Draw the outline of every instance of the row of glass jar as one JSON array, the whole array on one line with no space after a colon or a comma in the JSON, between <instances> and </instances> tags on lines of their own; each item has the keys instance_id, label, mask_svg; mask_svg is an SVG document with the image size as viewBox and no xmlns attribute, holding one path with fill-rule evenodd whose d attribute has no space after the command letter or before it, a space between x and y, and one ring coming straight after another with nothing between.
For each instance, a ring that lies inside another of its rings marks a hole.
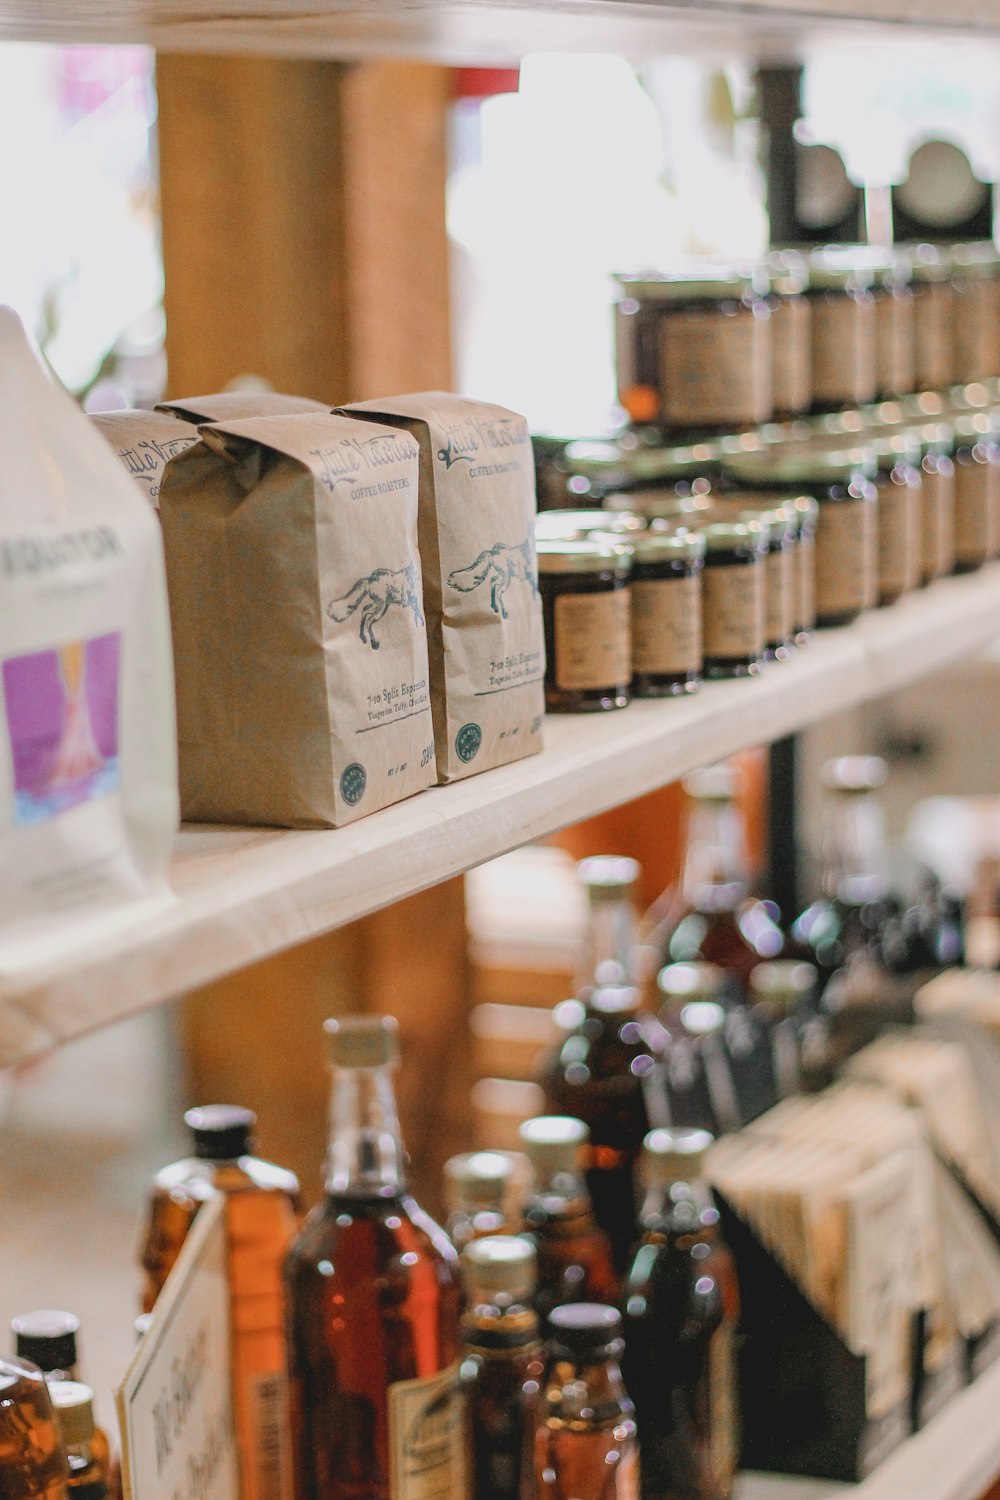
<instances>
[{"instance_id":1,"label":"row of glass jar","mask_svg":"<svg viewBox=\"0 0 1000 1500\"><path fill-rule=\"evenodd\" d=\"M740 440L708 459L694 450L642 450L643 485L607 493L601 510L544 510L538 517L539 578L545 609L549 711L568 712L622 707L633 696L660 696L693 691L704 677L756 676L767 659L782 660L807 639L813 624L844 625L875 605L886 604L948 572L973 569L1000 553L1000 410L962 410L919 422L898 407L876 414L855 412L765 443ZM674 478L650 487L647 474L653 457ZM699 475L679 472L695 463L702 469Z\"/></svg>"},{"instance_id":2,"label":"row of glass jar","mask_svg":"<svg viewBox=\"0 0 1000 1500\"><path fill-rule=\"evenodd\" d=\"M1000 376L1000 251L989 241L950 246L919 245L882 250L866 246L828 246L805 255L793 249L775 250L764 264L737 268L702 261L686 273L619 275L621 297L614 310L618 399L634 424L681 436L726 431L814 411L829 411L948 385Z\"/></svg>"}]
</instances>

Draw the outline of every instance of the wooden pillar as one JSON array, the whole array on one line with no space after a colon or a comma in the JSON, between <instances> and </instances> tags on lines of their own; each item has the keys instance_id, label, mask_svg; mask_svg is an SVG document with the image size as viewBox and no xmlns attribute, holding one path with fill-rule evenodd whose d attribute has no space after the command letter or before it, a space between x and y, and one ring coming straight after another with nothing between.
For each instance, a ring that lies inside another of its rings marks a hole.
<instances>
[{"instance_id":1,"label":"wooden pillar","mask_svg":"<svg viewBox=\"0 0 1000 1500\"><path fill-rule=\"evenodd\" d=\"M450 299L444 209L450 72L427 64L376 62L357 65L265 59L160 55L157 66L169 393L177 398L219 390L242 375L260 376L279 389L334 403L451 384ZM466 1002L463 882L454 882L197 992L183 1005L180 1023L190 1099L242 1101L258 1111L261 1150L299 1171L308 1197L315 1197L326 1126L327 1079L320 1026L324 1016L358 1008L398 1013L404 1039L403 1122L417 1181L431 1189L442 1153L460 1146L468 1092L461 1075ZM453 1137L441 1131L442 1056L453 1060L444 1112L455 1112Z\"/></svg>"}]
</instances>

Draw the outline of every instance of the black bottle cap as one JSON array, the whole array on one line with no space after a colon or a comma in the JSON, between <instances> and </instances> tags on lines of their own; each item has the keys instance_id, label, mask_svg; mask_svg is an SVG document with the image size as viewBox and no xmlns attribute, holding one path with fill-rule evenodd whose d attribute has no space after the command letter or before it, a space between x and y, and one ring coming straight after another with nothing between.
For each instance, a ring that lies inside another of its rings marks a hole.
<instances>
[{"instance_id":1,"label":"black bottle cap","mask_svg":"<svg viewBox=\"0 0 1000 1500\"><path fill-rule=\"evenodd\" d=\"M11 1325L15 1338L15 1352L18 1357L32 1362L43 1372L74 1369L77 1361L77 1348L76 1337L79 1330L79 1319L68 1311L53 1309L41 1309L13 1318Z\"/></svg>"},{"instance_id":2,"label":"black bottle cap","mask_svg":"<svg viewBox=\"0 0 1000 1500\"><path fill-rule=\"evenodd\" d=\"M191 1108L185 1114L184 1119L192 1133L196 1156L201 1159L214 1160L236 1160L241 1156L250 1154L252 1146L252 1131L257 1118L252 1111L238 1106L217 1104Z\"/></svg>"},{"instance_id":3,"label":"black bottle cap","mask_svg":"<svg viewBox=\"0 0 1000 1500\"><path fill-rule=\"evenodd\" d=\"M605 1304L582 1302L562 1305L553 1309L548 1318L549 1335L557 1353L564 1352L570 1356L593 1355L603 1352L621 1352L609 1346L620 1344L622 1327L620 1314L615 1307Z\"/></svg>"}]
</instances>

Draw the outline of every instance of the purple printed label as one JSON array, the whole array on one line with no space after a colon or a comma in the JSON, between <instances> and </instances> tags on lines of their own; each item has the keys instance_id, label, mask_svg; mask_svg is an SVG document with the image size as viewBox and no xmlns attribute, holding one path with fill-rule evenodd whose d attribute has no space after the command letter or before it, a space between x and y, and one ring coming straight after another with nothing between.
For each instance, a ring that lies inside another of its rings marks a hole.
<instances>
[{"instance_id":1,"label":"purple printed label","mask_svg":"<svg viewBox=\"0 0 1000 1500\"><path fill-rule=\"evenodd\" d=\"M108 794L119 786L118 707L121 636L117 632L85 641L72 642L58 648L8 659L2 663L3 689L14 776L14 823L20 827L48 820L80 804Z\"/></svg>"}]
</instances>

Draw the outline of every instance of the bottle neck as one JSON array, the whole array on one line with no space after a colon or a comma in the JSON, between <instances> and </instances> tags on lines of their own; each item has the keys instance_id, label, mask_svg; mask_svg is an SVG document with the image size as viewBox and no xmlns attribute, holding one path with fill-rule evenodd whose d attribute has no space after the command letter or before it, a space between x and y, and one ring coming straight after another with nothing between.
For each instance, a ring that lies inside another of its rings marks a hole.
<instances>
[{"instance_id":1,"label":"bottle neck","mask_svg":"<svg viewBox=\"0 0 1000 1500\"><path fill-rule=\"evenodd\" d=\"M557 1389L560 1415L586 1426L596 1425L622 1405L625 1395L620 1368L616 1358L597 1351L593 1354L571 1356L561 1351L557 1351L549 1384Z\"/></svg>"},{"instance_id":2,"label":"bottle neck","mask_svg":"<svg viewBox=\"0 0 1000 1500\"><path fill-rule=\"evenodd\" d=\"M637 938L636 916L629 894L624 893L620 899L591 901L585 947L580 975L580 990L609 986L624 986L631 982Z\"/></svg>"},{"instance_id":3,"label":"bottle neck","mask_svg":"<svg viewBox=\"0 0 1000 1500\"><path fill-rule=\"evenodd\" d=\"M507 1352L511 1355L540 1346L538 1318L534 1310L525 1302L474 1290L464 1321L463 1332L466 1345L495 1357Z\"/></svg>"},{"instance_id":4,"label":"bottle neck","mask_svg":"<svg viewBox=\"0 0 1000 1500\"><path fill-rule=\"evenodd\" d=\"M743 816L735 802L721 801L694 802L689 812L682 884L684 898L689 908L706 913L735 910L746 896L749 886L749 872Z\"/></svg>"},{"instance_id":5,"label":"bottle neck","mask_svg":"<svg viewBox=\"0 0 1000 1500\"><path fill-rule=\"evenodd\" d=\"M404 1158L394 1091L389 1068L334 1069L330 1117L330 1139L327 1164L326 1189L331 1194L372 1197L389 1197L405 1188Z\"/></svg>"},{"instance_id":6,"label":"bottle neck","mask_svg":"<svg viewBox=\"0 0 1000 1500\"><path fill-rule=\"evenodd\" d=\"M826 897L854 907L885 898L889 891L888 856L881 804L876 794L869 792L833 795L827 809L822 854L822 889Z\"/></svg>"},{"instance_id":7,"label":"bottle neck","mask_svg":"<svg viewBox=\"0 0 1000 1500\"><path fill-rule=\"evenodd\" d=\"M712 1207L711 1197L706 1184L702 1179L695 1179L689 1182L651 1183L647 1191L641 1214L641 1221L648 1227L654 1227L669 1219L675 1221L671 1226L683 1232L689 1220L692 1231L700 1226L703 1214Z\"/></svg>"}]
</instances>

